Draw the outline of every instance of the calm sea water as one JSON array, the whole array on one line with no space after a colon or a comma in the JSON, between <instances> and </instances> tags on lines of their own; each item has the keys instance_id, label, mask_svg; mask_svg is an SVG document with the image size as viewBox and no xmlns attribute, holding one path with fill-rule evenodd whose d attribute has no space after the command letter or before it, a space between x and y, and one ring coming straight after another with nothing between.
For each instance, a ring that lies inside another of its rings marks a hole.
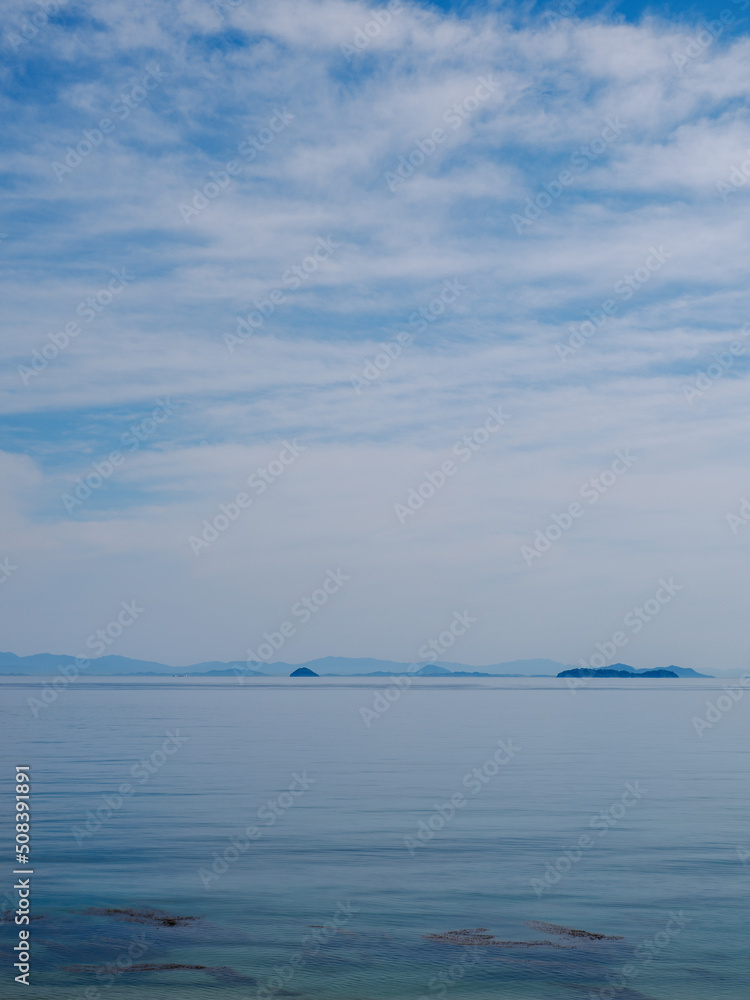
<instances>
[{"instance_id":1,"label":"calm sea water","mask_svg":"<svg viewBox=\"0 0 750 1000\"><path fill-rule=\"evenodd\" d=\"M40 689L14 680L0 683L4 767L0 803L3 892L12 887L11 802L14 764L31 764L33 779L33 866L32 987L14 984L9 945L16 942L16 927L3 924L2 994L41 1000L178 1000L298 997L302 1000L406 998L436 1000L575 1000L579 999L736 1000L749 994L750 863L748 720L750 695L745 695L699 736L692 721L724 692L719 681L590 681L574 693L558 680L417 681L366 727L361 713L384 688L367 680L152 682L76 682L34 718L26 701ZM425 937L478 926L499 941L549 941L535 947L472 947ZM151 908L201 919L175 926L135 923L104 909ZM527 926L538 920L620 938L603 942L562 936ZM130 965L202 965L201 969L141 969Z\"/></svg>"}]
</instances>

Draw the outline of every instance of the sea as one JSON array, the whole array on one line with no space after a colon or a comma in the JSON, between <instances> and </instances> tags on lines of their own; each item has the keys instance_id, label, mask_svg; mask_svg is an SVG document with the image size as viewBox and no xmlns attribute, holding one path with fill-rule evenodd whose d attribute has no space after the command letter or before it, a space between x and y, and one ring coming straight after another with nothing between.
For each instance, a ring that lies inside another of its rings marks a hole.
<instances>
[{"instance_id":1,"label":"sea","mask_svg":"<svg viewBox=\"0 0 750 1000\"><path fill-rule=\"evenodd\" d=\"M1 961L0 996L44 1000L575 1000L745 1000L750 994L750 695L738 680L491 678L240 678L88 678L46 689L41 681L16 677L0 680L0 731L5 752L0 784ZM15 766L27 767L31 776L29 864L14 860ZM18 883L30 883L29 984L16 982Z\"/></svg>"}]
</instances>

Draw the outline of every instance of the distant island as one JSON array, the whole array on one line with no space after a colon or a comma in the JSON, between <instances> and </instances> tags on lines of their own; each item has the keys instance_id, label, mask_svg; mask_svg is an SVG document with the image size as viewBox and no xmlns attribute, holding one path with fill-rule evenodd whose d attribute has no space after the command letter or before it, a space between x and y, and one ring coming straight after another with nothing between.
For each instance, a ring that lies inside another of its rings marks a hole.
<instances>
[{"instance_id":1,"label":"distant island","mask_svg":"<svg viewBox=\"0 0 750 1000\"><path fill-rule=\"evenodd\" d=\"M623 670L610 667L606 668L576 668L563 671L556 675L560 678L572 677L579 678L583 677L604 678L676 678L680 676L672 670L663 668L635 672L632 668Z\"/></svg>"},{"instance_id":2,"label":"distant island","mask_svg":"<svg viewBox=\"0 0 750 1000\"><path fill-rule=\"evenodd\" d=\"M319 677L319 675L310 669L306 667L300 667L292 672L289 677Z\"/></svg>"}]
</instances>

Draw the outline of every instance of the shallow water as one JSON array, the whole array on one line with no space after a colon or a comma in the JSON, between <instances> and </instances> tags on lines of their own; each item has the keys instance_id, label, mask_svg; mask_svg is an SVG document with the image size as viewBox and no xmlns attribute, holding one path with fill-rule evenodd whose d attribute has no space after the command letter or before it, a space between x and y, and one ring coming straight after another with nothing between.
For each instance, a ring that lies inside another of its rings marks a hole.
<instances>
[{"instance_id":1,"label":"shallow water","mask_svg":"<svg viewBox=\"0 0 750 1000\"><path fill-rule=\"evenodd\" d=\"M98 1000L285 997L540 1000L585 998L734 1000L746 994L750 869L741 856L750 852L747 695L699 737L692 720L723 692L717 681L588 681L573 694L563 681L540 679L417 680L378 716L361 716L385 688L370 678L302 681L78 681L34 717L26 702L41 686L0 681L2 739L7 751L2 786L2 843L11 844L12 764L31 763L33 778L33 885L32 980L26 998ZM86 910L146 907L202 918L177 927ZM481 927L495 940L480 946L426 939L425 935ZM591 940L533 930L527 921L541 921L622 938ZM338 926L316 944L309 936L336 917ZM6 944L3 981L16 990ZM7 850L3 892L11 887L12 854ZM497 946L506 941L548 941L535 947ZM201 965L206 969L148 969L167 964ZM1 926L3 943L16 937L14 925ZM104 804L126 782L133 790ZM129 971L101 971L119 961Z\"/></svg>"}]
</instances>

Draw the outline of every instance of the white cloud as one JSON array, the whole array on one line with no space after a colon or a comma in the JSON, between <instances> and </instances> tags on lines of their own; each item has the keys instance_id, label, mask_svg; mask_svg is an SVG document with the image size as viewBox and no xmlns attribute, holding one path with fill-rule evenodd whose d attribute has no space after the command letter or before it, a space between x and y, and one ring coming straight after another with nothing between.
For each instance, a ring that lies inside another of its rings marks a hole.
<instances>
[{"instance_id":1,"label":"white cloud","mask_svg":"<svg viewBox=\"0 0 750 1000\"><path fill-rule=\"evenodd\" d=\"M675 662L700 668L717 650L727 668L742 666L743 636L727 623L737 606L736 569L743 538L728 531L723 517L749 488L744 471L746 363L743 357L690 407L681 388L746 323L744 189L722 202L715 189L750 146L746 109L748 41L735 32L678 72L673 57L691 28L646 20L637 25L573 21L553 30L531 21L515 29L495 14L458 19L406 5L363 54L347 60L340 48L371 15L366 4L343 2L246 3L219 15L210 3L106 4L73 32L51 24L16 57L66 61L65 83L12 98L3 169L13 177L14 196L0 249L15 262L4 286L11 337L1 346L3 407L26 427L5 454L13 486L3 503L16 530L13 549L24 568L3 586L9 649L70 651L124 599L143 598L152 610L123 640L122 653L172 661L237 657L330 567L351 568L352 582L288 655L362 654L406 659L460 604L482 613L460 658L476 663L539 655L577 659L666 573L686 579L683 596L631 648L636 666ZM299 437L310 450L211 550L196 558L185 541L190 533L240 490L249 470L270 460L285 437ZM178 414L70 518L58 498L160 395L179 400ZM531 569L524 564L519 547L576 497L580 486L628 445L642 456L632 472ZM513 416L507 427L403 527L392 508L498 402ZM153 59L170 75L71 175L57 181L49 164L94 125ZM16 373L121 266L137 278L26 387ZM350 380L399 331L453 278L467 290L358 396ZM609 117L627 125L520 236L511 222L604 128ZM233 159L247 136L262 137L256 158L187 225L177 207ZM276 287L286 296L258 333L230 355L221 335ZM619 311L564 364L554 346L610 297ZM393 192L384 177L438 126L448 138ZM627 302L613 291L617 282L643 264L654 245L672 255ZM328 235L342 245L295 291L282 278ZM488 73L500 83L454 130L443 115ZM287 108L295 118L279 133L263 132L276 108ZM34 608L55 606L41 623Z\"/></svg>"}]
</instances>

